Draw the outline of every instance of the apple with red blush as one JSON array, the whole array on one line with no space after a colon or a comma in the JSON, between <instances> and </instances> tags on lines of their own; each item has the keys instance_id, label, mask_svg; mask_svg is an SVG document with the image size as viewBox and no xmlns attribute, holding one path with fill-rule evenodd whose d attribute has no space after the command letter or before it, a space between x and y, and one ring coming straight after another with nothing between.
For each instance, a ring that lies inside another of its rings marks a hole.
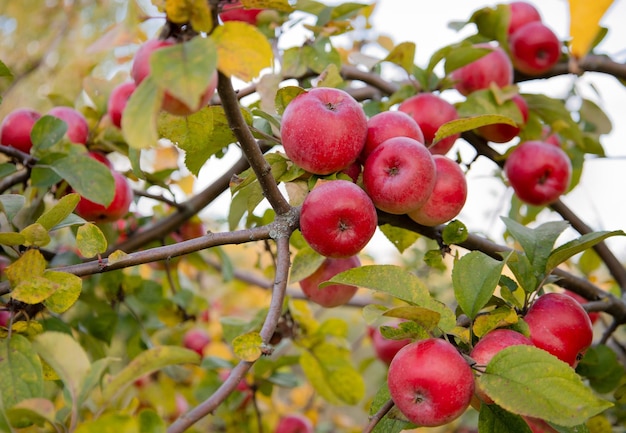
<instances>
[{"instance_id":1,"label":"apple with red blush","mask_svg":"<svg viewBox=\"0 0 626 433\"><path fill-rule=\"evenodd\" d=\"M106 206L98 203L93 202L85 197L81 197L75 209L76 214L80 216L86 220L98 223L111 222L119 220L127 214L133 199L134 194L130 183L126 177L113 169L111 172L114 180L114 197L111 203Z\"/></svg>"},{"instance_id":2,"label":"apple with red blush","mask_svg":"<svg viewBox=\"0 0 626 433\"><path fill-rule=\"evenodd\" d=\"M286 154L296 165L313 174L326 175L343 170L357 160L364 146L367 135L367 118L361 106L351 95L340 89L320 87L303 92L290 101L283 113L280 132L283 146Z\"/></svg>"},{"instance_id":3,"label":"apple with red blush","mask_svg":"<svg viewBox=\"0 0 626 433\"><path fill-rule=\"evenodd\" d=\"M408 344L401 349L392 360L388 369L387 382L391 398L396 406L408 420L419 426L430 427L440 426L449 423L462 415L470 405L475 389L474 376L472 370L464 358L452 344L440 338L430 338Z\"/></svg>"},{"instance_id":4,"label":"apple with red blush","mask_svg":"<svg viewBox=\"0 0 626 433\"><path fill-rule=\"evenodd\" d=\"M399 105L398 110L409 114L417 123L422 131L425 140L424 144L428 147L429 151L434 154L445 154L451 149L455 142L460 136L460 134L454 134L435 143L433 143L436 132L445 123L455 120L459 118L456 108L450 103L441 97L431 93L421 93L408 98Z\"/></svg>"},{"instance_id":5,"label":"apple with red blush","mask_svg":"<svg viewBox=\"0 0 626 433\"><path fill-rule=\"evenodd\" d=\"M314 431L313 425L309 418L299 414L292 414L288 415L285 415L281 417L273 433L313 433Z\"/></svg>"},{"instance_id":6,"label":"apple with red blush","mask_svg":"<svg viewBox=\"0 0 626 433\"><path fill-rule=\"evenodd\" d=\"M520 127L524 126L528 122L529 110L528 105L525 100L521 95L517 94L511 98L512 102L516 105L521 115L522 121L517 126L501 123L487 125L477 128L476 133L487 140L494 143L504 143L508 142L518 135L520 131Z\"/></svg>"},{"instance_id":7,"label":"apple with red blush","mask_svg":"<svg viewBox=\"0 0 626 433\"><path fill-rule=\"evenodd\" d=\"M543 206L554 202L566 191L569 185L572 173L572 167L569 157L561 148L542 141L527 141L518 144L505 161L504 170L510 185L521 201L536 206Z\"/></svg>"},{"instance_id":8,"label":"apple with red blush","mask_svg":"<svg viewBox=\"0 0 626 433\"><path fill-rule=\"evenodd\" d=\"M245 8L241 2L241 1L227 1L220 1L221 12L218 14L222 22L236 21L245 22L252 25L256 25L259 14L264 11L264 9L256 8Z\"/></svg>"},{"instance_id":9,"label":"apple with red blush","mask_svg":"<svg viewBox=\"0 0 626 433\"><path fill-rule=\"evenodd\" d=\"M462 95L466 96L475 91L489 88L493 84L500 88L508 86L513 83L513 66L509 57L505 51L500 47L485 43L475 45L474 48L483 49L489 51L485 55L453 71L450 77L454 82L454 86Z\"/></svg>"},{"instance_id":10,"label":"apple with red blush","mask_svg":"<svg viewBox=\"0 0 626 433\"><path fill-rule=\"evenodd\" d=\"M0 310L0 327L8 328L11 318L11 312L7 310Z\"/></svg>"},{"instance_id":11,"label":"apple with red blush","mask_svg":"<svg viewBox=\"0 0 626 433\"><path fill-rule=\"evenodd\" d=\"M358 186L351 181L343 180L324 181L308 193L302 204L300 218L300 229L304 238L314 251L326 257L339 258L347 258L355 255L362 250L372 237L377 227L377 218L376 209L370 197Z\"/></svg>"},{"instance_id":12,"label":"apple with red blush","mask_svg":"<svg viewBox=\"0 0 626 433\"><path fill-rule=\"evenodd\" d=\"M336 275L340 273L361 266L358 256L353 256L346 258L326 258L315 272L300 281L299 284L305 296L311 301L326 308L331 308L343 305L350 301L357 291L359 287L342 284L333 284L320 288L321 283L329 280Z\"/></svg>"},{"instance_id":13,"label":"apple with red blush","mask_svg":"<svg viewBox=\"0 0 626 433\"><path fill-rule=\"evenodd\" d=\"M507 30L509 36L522 26L531 22L541 22L541 17L539 12L532 4L522 1L514 1L509 4L510 15Z\"/></svg>"},{"instance_id":14,"label":"apple with red blush","mask_svg":"<svg viewBox=\"0 0 626 433\"><path fill-rule=\"evenodd\" d=\"M372 152L377 147L389 138L398 137L409 137L421 143L425 143L424 135L420 127L414 119L406 113L399 111L386 111L373 115L367 122L367 138L363 149L359 158L360 162L365 162L367 158Z\"/></svg>"},{"instance_id":15,"label":"apple with red blush","mask_svg":"<svg viewBox=\"0 0 626 433\"><path fill-rule=\"evenodd\" d=\"M202 329L198 328L192 328L184 334L182 343L185 348L192 350L199 354L199 355L203 357L205 348L211 343L211 339L207 332Z\"/></svg>"},{"instance_id":16,"label":"apple with red blush","mask_svg":"<svg viewBox=\"0 0 626 433\"><path fill-rule=\"evenodd\" d=\"M69 140L74 143L85 144L87 143L89 132L89 127L86 119L83 114L71 107L63 106L58 106L51 109L47 114L64 121L67 125L67 130L66 135Z\"/></svg>"},{"instance_id":17,"label":"apple with red blush","mask_svg":"<svg viewBox=\"0 0 626 433\"><path fill-rule=\"evenodd\" d=\"M589 302L589 300L582 296L574 292L567 290L566 289L563 293L573 298L583 306L587 303ZM597 312L588 312L588 314L592 324L595 324L599 318L601 313Z\"/></svg>"},{"instance_id":18,"label":"apple with red blush","mask_svg":"<svg viewBox=\"0 0 626 433\"><path fill-rule=\"evenodd\" d=\"M511 59L515 69L525 74L532 76L543 74L552 68L558 61L561 55L561 44L558 38L553 31L542 23L537 21L533 21L522 26L509 36L509 44Z\"/></svg>"},{"instance_id":19,"label":"apple with red blush","mask_svg":"<svg viewBox=\"0 0 626 433\"><path fill-rule=\"evenodd\" d=\"M553 428L545 421L541 419L525 416L521 416L526 422L533 433L558 433L558 431Z\"/></svg>"},{"instance_id":20,"label":"apple with red blush","mask_svg":"<svg viewBox=\"0 0 626 433\"><path fill-rule=\"evenodd\" d=\"M110 94L107 106L107 112L111 121L117 128L121 128L121 124L123 113L128 101L137 87L134 81L130 81L119 84L115 87Z\"/></svg>"},{"instance_id":21,"label":"apple with red blush","mask_svg":"<svg viewBox=\"0 0 626 433\"><path fill-rule=\"evenodd\" d=\"M379 327L369 326L367 331L370 338L377 358L387 365L389 365L399 350L411 342L411 339L392 339L384 337Z\"/></svg>"},{"instance_id":22,"label":"apple with red blush","mask_svg":"<svg viewBox=\"0 0 626 433\"><path fill-rule=\"evenodd\" d=\"M27 108L19 108L7 114L0 125L0 144L12 147L25 153L29 153L32 147L31 132L35 123L41 118L41 114L35 110Z\"/></svg>"}]
</instances>

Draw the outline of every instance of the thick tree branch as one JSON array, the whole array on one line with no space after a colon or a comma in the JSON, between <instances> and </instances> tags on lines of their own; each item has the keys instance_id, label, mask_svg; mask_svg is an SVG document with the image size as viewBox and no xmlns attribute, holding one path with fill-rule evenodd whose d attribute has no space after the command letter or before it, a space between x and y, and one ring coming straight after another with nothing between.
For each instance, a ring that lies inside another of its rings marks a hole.
<instances>
[{"instance_id":1,"label":"thick tree branch","mask_svg":"<svg viewBox=\"0 0 626 433\"><path fill-rule=\"evenodd\" d=\"M218 82L218 92L230 127L239 142L242 150L249 162L255 173L263 191L265 197L278 215L284 214L290 211L291 207L278 188L278 186L271 172L271 167L264 158L261 150L245 121L241 113L238 98L232 86L231 80L220 72Z\"/></svg>"},{"instance_id":2,"label":"thick tree branch","mask_svg":"<svg viewBox=\"0 0 626 433\"><path fill-rule=\"evenodd\" d=\"M530 76L515 72L514 82L520 82L537 79L543 79L561 75L572 74L581 74L585 72L595 72L607 74L613 76L618 79L626 80L626 64L616 62L606 55L588 55L577 61L574 59L560 62L547 72L538 76Z\"/></svg>"}]
</instances>

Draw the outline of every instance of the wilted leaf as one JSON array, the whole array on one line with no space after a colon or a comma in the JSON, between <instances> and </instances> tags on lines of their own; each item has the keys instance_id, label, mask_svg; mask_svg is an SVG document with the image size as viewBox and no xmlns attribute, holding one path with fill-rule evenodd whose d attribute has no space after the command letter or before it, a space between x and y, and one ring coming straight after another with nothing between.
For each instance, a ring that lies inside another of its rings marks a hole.
<instances>
[{"instance_id":1,"label":"wilted leaf","mask_svg":"<svg viewBox=\"0 0 626 433\"><path fill-rule=\"evenodd\" d=\"M45 229L50 230L54 227L62 222L67 217L71 214L80 200L80 195L75 193L71 193L62 197L52 208L47 211L36 220L36 223L41 224Z\"/></svg>"},{"instance_id":2,"label":"wilted leaf","mask_svg":"<svg viewBox=\"0 0 626 433\"><path fill-rule=\"evenodd\" d=\"M235 77L247 82L257 77L262 70L271 66L273 61L273 54L271 46L265 36L255 27L247 23L235 21L230 21L219 27L210 35L217 47L218 55L218 69L228 77Z\"/></svg>"},{"instance_id":3,"label":"wilted leaf","mask_svg":"<svg viewBox=\"0 0 626 433\"><path fill-rule=\"evenodd\" d=\"M74 154L54 161L50 166L61 178L65 179L68 183L77 193L93 202L107 206L112 202L115 194L115 184L113 176L108 168L101 163L90 157L86 154Z\"/></svg>"},{"instance_id":4,"label":"wilted leaf","mask_svg":"<svg viewBox=\"0 0 626 433\"><path fill-rule=\"evenodd\" d=\"M232 342L233 350L235 354L239 359L250 362L256 361L262 354L262 350L263 342L262 338L258 332L249 332L236 337Z\"/></svg>"},{"instance_id":5,"label":"wilted leaf","mask_svg":"<svg viewBox=\"0 0 626 433\"><path fill-rule=\"evenodd\" d=\"M14 334L9 338L0 339L0 389L2 389L0 396L4 408L9 408L25 400L33 398L38 398L43 396L43 377L41 364L37 355L33 349L30 341L24 336L18 334Z\"/></svg>"},{"instance_id":6,"label":"wilted leaf","mask_svg":"<svg viewBox=\"0 0 626 433\"><path fill-rule=\"evenodd\" d=\"M78 249L81 255L87 258L93 257L106 251L108 244L106 238L101 230L97 225L90 223L85 223L77 229L76 240Z\"/></svg>"}]
</instances>

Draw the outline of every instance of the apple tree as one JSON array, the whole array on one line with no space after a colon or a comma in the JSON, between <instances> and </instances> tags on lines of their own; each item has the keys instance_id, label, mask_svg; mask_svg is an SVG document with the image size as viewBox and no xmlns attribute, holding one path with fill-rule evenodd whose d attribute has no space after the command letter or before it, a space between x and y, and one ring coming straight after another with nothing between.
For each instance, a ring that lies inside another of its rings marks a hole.
<instances>
[{"instance_id":1,"label":"apple tree","mask_svg":"<svg viewBox=\"0 0 626 433\"><path fill-rule=\"evenodd\" d=\"M607 74L626 83L626 67L597 50L608 30L597 25L611 2L570 1L570 39L562 41L531 3L517 2L480 7L454 27L469 33L452 44L440 47L424 65L415 63L415 44L355 30L370 27L376 3L269 0L171 0L11 2L0 6L0 90L2 95L0 134L0 432L47 432L387 432L436 427L443 432L521 433L544 432L623 432L626 421L626 267L605 241L626 235L618 226L603 230L589 226L561 199L577 187L589 159L605 157L603 141L612 124L600 105L575 93L562 99L522 90L529 80L547 85L559 75ZM463 211L478 163L487 161L491 176L511 192L498 239L486 236L491 227L471 231L463 222ZM398 251L390 265L376 251L382 241ZM291 43L293 32L306 32L305 43Z\"/></svg>"}]
</instances>

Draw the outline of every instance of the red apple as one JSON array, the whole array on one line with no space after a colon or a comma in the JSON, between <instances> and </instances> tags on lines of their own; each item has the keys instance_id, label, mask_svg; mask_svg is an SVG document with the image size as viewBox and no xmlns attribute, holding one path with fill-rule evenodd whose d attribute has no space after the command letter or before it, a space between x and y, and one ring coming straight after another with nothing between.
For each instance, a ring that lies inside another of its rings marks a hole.
<instances>
[{"instance_id":1,"label":"red apple","mask_svg":"<svg viewBox=\"0 0 626 433\"><path fill-rule=\"evenodd\" d=\"M548 293L541 296L533 303L524 317L530 331L530 337L534 345L552 354L558 358L574 367L582 355L591 344L593 339L592 325L588 314L576 300L569 296L561 293Z\"/></svg>"},{"instance_id":2,"label":"red apple","mask_svg":"<svg viewBox=\"0 0 626 433\"><path fill-rule=\"evenodd\" d=\"M88 124L83 114L70 107L64 106L58 106L51 109L47 114L62 120L66 123L68 128L66 134L70 141L74 143L86 144L87 142L89 130Z\"/></svg>"},{"instance_id":3,"label":"red apple","mask_svg":"<svg viewBox=\"0 0 626 433\"><path fill-rule=\"evenodd\" d=\"M239 409L243 408L252 400L253 396L253 391L248 383L245 378L242 378L235 388L234 394L236 394L240 402L238 406ZM218 373L220 381L223 382L227 380L230 375L230 370L220 370L220 372Z\"/></svg>"},{"instance_id":4,"label":"red apple","mask_svg":"<svg viewBox=\"0 0 626 433\"><path fill-rule=\"evenodd\" d=\"M533 433L558 433L558 431L552 428L548 423L543 420L526 416L521 416L526 422L530 428Z\"/></svg>"},{"instance_id":5,"label":"red apple","mask_svg":"<svg viewBox=\"0 0 626 433\"><path fill-rule=\"evenodd\" d=\"M41 117L41 114L34 110L26 108L21 108L13 111L6 116L0 125L0 144L13 147L25 153L29 153L32 147L31 134L32 129L37 120Z\"/></svg>"},{"instance_id":6,"label":"red apple","mask_svg":"<svg viewBox=\"0 0 626 433\"><path fill-rule=\"evenodd\" d=\"M314 188L306 197L302 205L300 219L300 229L304 238L313 250L326 257L339 258L346 258L355 255L364 248L375 232L377 225L377 217L376 210L369 196L359 187L350 181L342 180L326 181Z\"/></svg>"},{"instance_id":7,"label":"red apple","mask_svg":"<svg viewBox=\"0 0 626 433\"><path fill-rule=\"evenodd\" d=\"M327 286L323 288L319 288L319 284L329 280L336 275L347 270L358 267L362 264L357 256L353 256L348 258L326 258L315 272L299 282L300 287L307 298L311 301L326 308L330 308L346 304L354 295L357 291L359 287L341 284L335 284Z\"/></svg>"},{"instance_id":8,"label":"red apple","mask_svg":"<svg viewBox=\"0 0 626 433\"><path fill-rule=\"evenodd\" d=\"M549 204L557 200L566 190L570 181L572 169L571 163L567 155L562 149L551 144L539 141L526 141L518 145L511 153L505 162L504 169L509 182L519 199L531 205L540 206Z\"/></svg>"},{"instance_id":9,"label":"red apple","mask_svg":"<svg viewBox=\"0 0 626 433\"><path fill-rule=\"evenodd\" d=\"M470 357L476 361L477 365L486 366L494 356L504 348L517 345L533 345L533 343L529 338L518 332L507 329L496 329L489 332L481 338L470 353ZM493 400L478 386L475 391L480 400L487 404L492 404Z\"/></svg>"},{"instance_id":10,"label":"red apple","mask_svg":"<svg viewBox=\"0 0 626 433\"><path fill-rule=\"evenodd\" d=\"M121 122L123 111L126 106L128 100L136 88L135 82L125 82L115 87L109 97L107 108L108 114L112 122L116 127L121 128Z\"/></svg>"},{"instance_id":11,"label":"red apple","mask_svg":"<svg viewBox=\"0 0 626 433\"><path fill-rule=\"evenodd\" d=\"M452 344L442 339L431 338L408 344L402 348L393 359L389 367L387 381L391 397L396 406L410 421L419 426L431 427L447 424L462 415L469 406L474 392L474 377L471 369L463 357Z\"/></svg>"},{"instance_id":12,"label":"red apple","mask_svg":"<svg viewBox=\"0 0 626 433\"><path fill-rule=\"evenodd\" d=\"M443 155L433 155L436 169L434 189L424 204L418 208L408 213L408 216L417 223L427 226L435 226L449 221L458 215L464 206L467 196L467 184L464 173L459 164Z\"/></svg>"},{"instance_id":13,"label":"red apple","mask_svg":"<svg viewBox=\"0 0 626 433\"><path fill-rule=\"evenodd\" d=\"M576 301L582 305L583 305L588 302L589 302L587 299L580 295L571 291L567 290L563 293L571 297L576 300ZM588 312L588 314L592 324L593 324L598 320L600 316L600 312Z\"/></svg>"},{"instance_id":14,"label":"red apple","mask_svg":"<svg viewBox=\"0 0 626 433\"><path fill-rule=\"evenodd\" d=\"M432 155L423 144L411 138L405 137L393 137L383 142L370 154L365 163L363 171L363 182L365 189L377 208L386 212L394 214L405 214L423 205L431 194L435 185L436 170Z\"/></svg>"},{"instance_id":15,"label":"red apple","mask_svg":"<svg viewBox=\"0 0 626 433\"><path fill-rule=\"evenodd\" d=\"M2 327L7 328L10 322L11 314L11 312L7 310L0 310L0 327Z\"/></svg>"},{"instance_id":16,"label":"red apple","mask_svg":"<svg viewBox=\"0 0 626 433\"><path fill-rule=\"evenodd\" d=\"M248 23L255 26L257 22L257 16L265 9L253 8L244 8L240 1L229 2L228 1L219 3L222 8L219 17L223 22L234 21L239 21Z\"/></svg>"},{"instance_id":17,"label":"red apple","mask_svg":"<svg viewBox=\"0 0 626 433\"><path fill-rule=\"evenodd\" d=\"M421 143L425 143L425 139L421 129L414 119L406 113L399 111L385 111L372 116L367 123L367 138L363 149L359 158L360 162L365 162L367 158L372 152L377 147L387 139L400 136L414 139Z\"/></svg>"},{"instance_id":18,"label":"red apple","mask_svg":"<svg viewBox=\"0 0 626 433\"><path fill-rule=\"evenodd\" d=\"M204 349L211 343L211 339L207 332L201 329L194 328L189 330L184 334L183 339L183 346L186 348L194 351L203 357Z\"/></svg>"},{"instance_id":19,"label":"red apple","mask_svg":"<svg viewBox=\"0 0 626 433\"><path fill-rule=\"evenodd\" d=\"M508 34L511 35L522 26L528 23L538 21L536 22L541 22L541 17L537 9L529 3L522 1L514 1L509 4L510 10L510 17L508 27Z\"/></svg>"},{"instance_id":20,"label":"red apple","mask_svg":"<svg viewBox=\"0 0 626 433\"><path fill-rule=\"evenodd\" d=\"M115 183L115 192L113 201L107 206L95 203L83 197L82 196L75 210L76 214L89 221L93 221L98 223L115 221L120 219L128 213L133 197L133 190L127 178L117 171L112 171Z\"/></svg>"},{"instance_id":21,"label":"red apple","mask_svg":"<svg viewBox=\"0 0 626 433\"><path fill-rule=\"evenodd\" d=\"M283 147L288 157L301 168L315 174L324 175L339 171L347 167L357 159L364 146L367 135L367 119L362 108L355 99L346 92L340 89L319 87L300 94L287 105L282 117L281 134Z\"/></svg>"},{"instance_id":22,"label":"red apple","mask_svg":"<svg viewBox=\"0 0 626 433\"><path fill-rule=\"evenodd\" d=\"M362 170L362 168L361 164L357 161L355 161L347 167L340 171L351 178L353 182L357 182Z\"/></svg>"},{"instance_id":23,"label":"red apple","mask_svg":"<svg viewBox=\"0 0 626 433\"><path fill-rule=\"evenodd\" d=\"M432 154L445 154L450 150L454 143L460 136L460 134L456 134L443 139L433 145L433 140L436 133L440 126L450 121L458 119L458 114L456 108L451 104L442 98L431 93L422 93L408 98L399 105L398 110L409 114L419 125L423 133L426 145Z\"/></svg>"},{"instance_id":24,"label":"red apple","mask_svg":"<svg viewBox=\"0 0 626 433\"><path fill-rule=\"evenodd\" d=\"M560 148L561 146L561 139L558 133L552 131L548 126L544 126L542 129L542 136L541 141L548 143Z\"/></svg>"},{"instance_id":25,"label":"red apple","mask_svg":"<svg viewBox=\"0 0 626 433\"><path fill-rule=\"evenodd\" d=\"M399 350L411 342L411 340L409 339L396 340L385 338L378 327L368 327L368 335L370 336L374 350L378 359L379 359L386 364L389 365Z\"/></svg>"},{"instance_id":26,"label":"red apple","mask_svg":"<svg viewBox=\"0 0 626 433\"><path fill-rule=\"evenodd\" d=\"M515 95L510 99L517 105L522 117L522 123L517 126L514 126L506 124L493 124L480 127L476 130L477 134L489 141L496 143L505 143L511 140L519 134L521 126L525 125L528 119L529 111L528 106L524 98L519 95Z\"/></svg>"},{"instance_id":27,"label":"red apple","mask_svg":"<svg viewBox=\"0 0 626 433\"><path fill-rule=\"evenodd\" d=\"M90 157L100 162L112 170L113 166L111 162L106 156L104 153L96 151L89 151L88 153Z\"/></svg>"},{"instance_id":28,"label":"red apple","mask_svg":"<svg viewBox=\"0 0 626 433\"><path fill-rule=\"evenodd\" d=\"M292 414L281 417L278 423L274 432L277 433L313 433L314 429L310 419L302 415L296 414Z\"/></svg>"},{"instance_id":29,"label":"red apple","mask_svg":"<svg viewBox=\"0 0 626 433\"><path fill-rule=\"evenodd\" d=\"M475 48L483 48L492 51L482 57L456 70L451 73L451 78L455 83L455 87L461 94L466 96L477 90L486 89L490 87L492 83L501 88L513 84L513 66L506 52L500 47L493 46L487 43L475 45Z\"/></svg>"},{"instance_id":30,"label":"red apple","mask_svg":"<svg viewBox=\"0 0 626 433\"><path fill-rule=\"evenodd\" d=\"M535 21L524 25L518 29L510 36L509 45L511 55L511 59L516 70L528 75L539 75L549 70L558 62L561 52L561 44L558 38L551 29L540 22Z\"/></svg>"},{"instance_id":31,"label":"red apple","mask_svg":"<svg viewBox=\"0 0 626 433\"><path fill-rule=\"evenodd\" d=\"M131 76L137 87L150 73L151 68L150 65L150 59L151 55L155 50L174 45L175 41L171 39L164 40L156 39L152 39L143 43L139 48L135 54L131 70Z\"/></svg>"}]
</instances>

